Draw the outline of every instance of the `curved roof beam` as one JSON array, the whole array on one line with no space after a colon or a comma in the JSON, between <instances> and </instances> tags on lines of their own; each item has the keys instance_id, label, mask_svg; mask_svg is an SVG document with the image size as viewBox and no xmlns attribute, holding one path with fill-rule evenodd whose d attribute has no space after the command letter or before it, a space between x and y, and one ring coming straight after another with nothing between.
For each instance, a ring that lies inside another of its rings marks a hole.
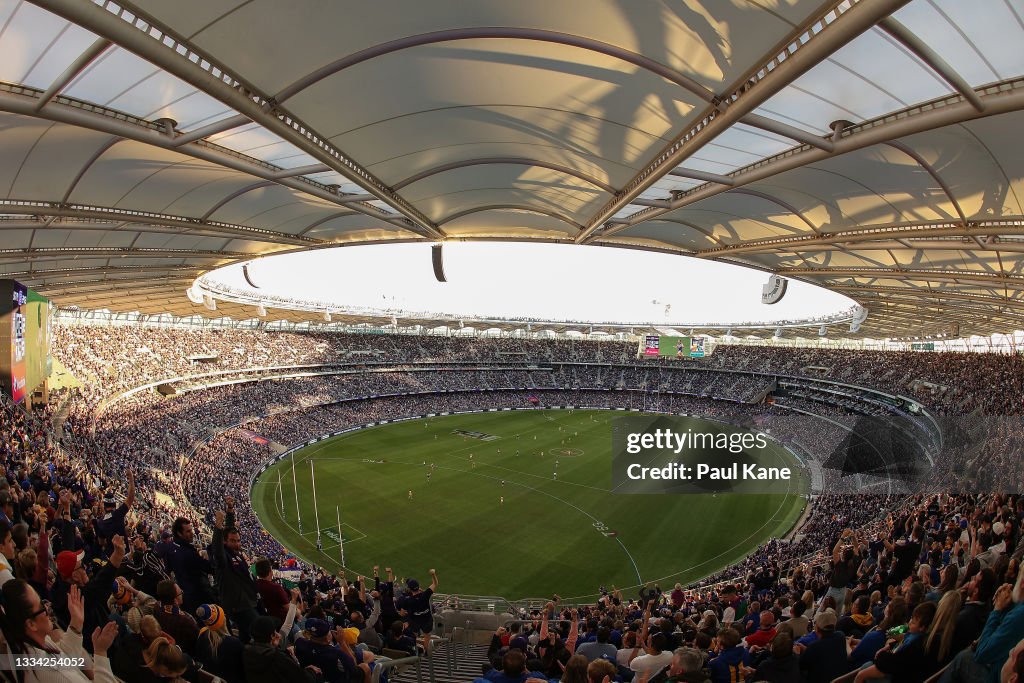
<instances>
[{"instance_id":1,"label":"curved roof beam","mask_svg":"<svg viewBox=\"0 0 1024 683\"><path fill-rule=\"evenodd\" d=\"M990 306L1007 306L1024 308L1024 300L1020 300L1004 297L986 296L950 290L920 289L869 285L837 285L830 288L837 291L848 292L854 292L864 295L882 294L909 297L908 301L911 303L924 297L960 301L975 302L979 307ZM883 302L886 298L879 298Z\"/></svg>"},{"instance_id":2,"label":"curved roof beam","mask_svg":"<svg viewBox=\"0 0 1024 683\"><path fill-rule=\"evenodd\" d=\"M944 181L933 166L927 162L924 158L913 149L899 141L893 140L885 144L907 155L926 171L941 188L956 211L963 225L967 225L967 219L963 211L948 185Z\"/></svg>"},{"instance_id":3,"label":"curved roof beam","mask_svg":"<svg viewBox=\"0 0 1024 683\"><path fill-rule=\"evenodd\" d=\"M818 267L814 268L780 268L776 272L781 274L820 278L825 277L844 277L886 279L898 279L923 282L930 281L947 281L981 283L987 286L996 286L1014 289L1024 289L1024 275L1013 275L983 271L963 271L936 269L922 269L851 267Z\"/></svg>"},{"instance_id":4,"label":"curved roof beam","mask_svg":"<svg viewBox=\"0 0 1024 683\"><path fill-rule=\"evenodd\" d=\"M985 303L975 302L969 302L965 303L954 300L944 299L932 293L921 294L913 296L909 295L889 294L884 296L873 296L866 292L857 293L869 308L873 307L877 309L879 305L887 305L893 308L898 307L912 316L918 310L926 307L930 307L944 311L957 311L982 316L1011 313L1010 311L997 309L1011 309L1019 316L1024 310L1024 303L993 297L989 298Z\"/></svg>"},{"instance_id":5,"label":"curved roof beam","mask_svg":"<svg viewBox=\"0 0 1024 683\"><path fill-rule=\"evenodd\" d=\"M278 103L282 103L321 80L350 67L372 59L406 49L445 42L484 39L517 39L551 43L578 48L616 58L658 75L698 96L705 102L713 103L717 102L715 94L691 78L644 55L587 37L529 27L473 27L443 30L401 38L366 48L323 66L282 89L272 98Z\"/></svg>"},{"instance_id":6,"label":"curved roof beam","mask_svg":"<svg viewBox=\"0 0 1024 683\"><path fill-rule=\"evenodd\" d=\"M905 4L910 0L862 0L854 4L841 0L832 3L789 35L781 52L768 55L734 91L721 98L721 104L705 111L689 129L682 131L618 193L590 218L585 229L575 240L579 243L586 243L604 226L605 222L661 178L801 76Z\"/></svg>"},{"instance_id":7,"label":"curved roof beam","mask_svg":"<svg viewBox=\"0 0 1024 683\"><path fill-rule=\"evenodd\" d=\"M100 4L75 0L31 0L37 5L107 39L216 99L360 186L404 216L408 229L434 239L443 238L444 234L423 214L369 171L328 141L327 137L279 106L271 97L177 33L122 0L101 0Z\"/></svg>"},{"instance_id":8,"label":"curved roof beam","mask_svg":"<svg viewBox=\"0 0 1024 683\"><path fill-rule=\"evenodd\" d=\"M833 232L823 234L772 238L739 243L696 252L695 256L708 257L745 253L760 253L794 249L804 250L819 246L838 244L856 244L868 242L943 237L1024 234L1024 219L998 219L974 222L966 226L948 221L898 224ZM655 217L655 221L668 220Z\"/></svg>"},{"instance_id":9,"label":"curved roof beam","mask_svg":"<svg viewBox=\"0 0 1024 683\"><path fill-rule=\"evenodd\" d=\"M578 230L582 230L583 226L564 215L551 210L524 205L516 204L491 204L460 211L449 215L438 221L438 225L443 225L462 217L473 214L494 210L513 210L534 213L544 215L553 218L569 225Z\"/></svg>"},{"instance_id":10,"label":"curved roof beam","mask_svg":"<svg viewBox=\"0 0 1024 683\"><path fill-rule=\"evenodd\" d=\"M129 221L113 221L78 218L70 219L51 216L44 221L34 217L28 217L22 220L10 220L0 216L0 231L13 230L44 230L48 228L72 231L129 232L193 236L198 237L233 237L232 233L225 233L210 225L204 226L198 224L186 233L180 229L150 222L140 223ZM410 241L417 241L422 238L415 238ZM266 238L259 241L267 243ZM131 226L128 231L123 230ZM316 248L315 245L307 248Z\"/></svg>"},{"instance_id":11,"label":"curved roof beam","mask_svg":"<svg viewBox=\"0 0 1024 683\"><path fill-rule=\"evenodd\" d=\"M224 252L213 250L200 250L145 248L71 247L49 248L0 249L0 260L23 260L74 258L212 258L222 260L228 260L251 257L251 254L240 252Z\"/></svg>"},{"instance_id":12,"label":"curved roof beam","mask_svg":"<svg viewBox=\"0 0 1024 683\"><path fill-rule=\"evenodd\" d=\"M27 86L10 86L0 83L0 111L53 121L105 133L155 147L173 150L181 154L264 180L273 180L284 186L310 196L343 206L393 224L405 230L420 234L407 220L365 202L363 196L353 197L339 194L313 181L291 177L287 170L204 141L173 147L173 140L156 124L90 103L62 96L37 112L34 107L38 91Z\"/></svg>"},{"instance_id":13,"label":"curved roof beam","mask_svg":"<svg viewBox=\"0 0 1024 683\"><path fill-rule=\"evenodd\" d=\"M983 111L984 104L975 91L964 78L937 53L914 33L896 19L890 16L880 21L879 26L924 62L967 100L979 112Z\"/></svg>"},{"instance_id":14,"label":"curved roof beam","mask_svg":"<svg viewBox=\"0 0 1024 683\"><path fill-rule=\"evenodd\" d=\"M488 157L486 158L470 159L441 165L422 171L393 185L394 190L398 190L431 176L453 170L481 165L521 165L548 169L574 177L606 192L614 194L616 188L594 177L567 166L535 159L515 157Z\"/></svg>"},{"instance_id":15,"label":"curved roof beam","mask_svg":"<svg viewBox=\"0 0 1024 683\"><path fill-rule=\"evenodd\" d=\"M196 266L180 265L167 266L131 266L109 267L75 268L70 268L43 270L30 270L7 272L3 273L4 277L15 277L19 279L34 280L40 279L74 277L80 275L86 276L91 275L106 275L122 273L154 273L183 272L194 273L203 269ZM114 278L111 282L118 282Z\"/></svg>"},{"instance_id":16,"label":"curved roof beam","mask_svg":"<svg viewBox=\"0 0 1024 683\"><path fill-rule=\"evenodd\" d=\"M213 214L232 200L249 192L277 184L268 180L246 186L229 194L204 213L201 219L204 221L208 220Z\"/></svg>"},{"instance_id":17,"label":"curved roof beam","mask_svg":"<svg viewBox=\"0 0 1024 683\"><path fill-rule=\"evenodd\" d=\"M181 233L187 233L194 229L214 232L238 238L261 242L308 246L323 244L324 241L306 237L223 222L212 222L196 218L110 207L100 207L91 205L38 201L25 201L0 199L0 213L71 218L82 218L106 220L113 222L125 222L143 225L152 224L181 229Z\"/></svg>"},{"instance_id":18,"label":"curved roof beam","mask_svg":"<svg viewBox=\"0 0 1024 683\"><path fill-rule=\"evenodd\" d=\"M91 279L69 282L61 282L57 285L39 285L33 288L42 291L64 293L71 295L76 295L80 293L100 292L110 289L110 283L115 282L121 285L131 285L133 292L137 289L175 287L180 286L175 283L191 283L195 278L191 276L181 276L169 278L161 278L157 283L151 278L122 278L114 280L104 279ZM82 285L87 285L81 291L77 288Z\"/></svg>"},{"instance_id":19,"label":"curved roof beam","mask_svg":"<svg viewBox=\"0 0 1024 683\"><path fill-rule=\"evenodd\" d=\"M1024 77L993 84L984 88L985 111L980 113L959 95L953 95L917 105L850 127L834 145L833 155L840 155L915 134L987 117L1024 109ZM785 172L813 164L833 156L823 150L812 148L795 152L791 150L757 162L729 174L735 188L777 176ZM708 183L674 195L670 209L652 208L636 212L600 234L606 236L619 232L629 227L729 190L730 187L715 183Z\"/></svg>"}]
</instances>

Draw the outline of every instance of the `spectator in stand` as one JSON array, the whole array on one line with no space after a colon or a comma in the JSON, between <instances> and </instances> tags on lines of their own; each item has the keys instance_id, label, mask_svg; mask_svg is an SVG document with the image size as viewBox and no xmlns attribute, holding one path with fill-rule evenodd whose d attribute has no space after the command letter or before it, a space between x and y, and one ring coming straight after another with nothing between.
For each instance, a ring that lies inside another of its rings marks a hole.
<instances>
[{"instance_id":1,"label":"spectator in stand","mask_svg":"<svg viewBox=\"0 0 1024 683\"><path fill-rule=\"evenodd\" d=\"M669 666L649 679L649 683L665 683L669 682L680 683L711 683L708 673L704 667L704 659L701 653L694 648L682 647L674 651Z\"/></svg>"},{"instance_id":2,"label":"spectator in stand","mask_svg":"<svg viewBox=\"0 0 1024 683\"><path fill-rule=\"evenodd\" d=\"M199 622L203 625L199 632L196 647L196 660L203 664L203 669L223 679L229 683L245 683L243 659L244 646L240 639L232 635L228 629L226 613L219 605L201 605L196 614Z\"/></svg>"},{"instance_id":3,"label":"spectator in stand","mask_svg":"<svg viewBox=\"0 0 1024 683\"><path fill-rule=\"evenodd\" d=\"M1024 587L1022 583L1023 572L1019 572L1016 584L1011 588L1007 583L999 587L993 599L994 607L987 620L985 626L974 650L966 649L957 654L950 666L940 680L940 683L968 683L972 681L984 681L988 683L995 683L999 678L1001 668L1013 647L1024 638Z\"/></svg>"},{"instance_id":4,"label":"spectator in stand","mask_svg":"<svg viewBox=\"0 0 1024 683\"><path fill-rule=\"evenodd\" d=\"M430 640L430 635L433 629L433 617L430 605L430 598L438 586L438 578L435 569L431 568L429 572L431 579L431 585L425 590L421 590L417 579L409 579L405 582L409 591L396 602L401 614L409 619L410 626L414 633L423 635L423 652L429 652Z\"/></svg>"},{"instance_id":5,"label":"spectator in stand","mask_svg":"<svg viewBox=\"0 0 1024 683\"><path fill-rule=\"evenodd\" d=\"M595 641L580 644L576 649L576 654L584 656L587 662L603 657L613 662L617 654L617 649L609 642L610 636L610 631L606 626L602 626L597 629Z\"/></svg>"},{"instance_id":6,"label":"spectator in stand","mask_svg":"<svg viewBox=\"0 0 1024 683\"><path fill-rule=\"evenodd\" d=\"M886 643L888 630L907 623L909 614L906 601L901 597L895 597L886 605L883 620L877 625L864 634L863 639L857 639L851 636L848 644L852 648L849 658L854 667L858 668L871 661L875 655Z\"/></svg>"},{"instance_id":7,"label":"spectator in stand","mask_svg":"<svg viewBox=\"0 0 1024 683\"><path fill-rule=\"evenodd\" d=\"M155 594L157 584L161 581L169 578L163 561L153 550L144 535L138 533L132 541L132 555L124 560L122 567L122 572L125 576L129 577L139 591L149 595Z\"/></svg>"},{"instance_id":8,"label":"spectator in stand","mask_svg":"<svg viewBox=\"0 0 1024 683\"><path fill-rule=\"evenodd\" d=\"M981 635L990 612L992 599L997 586L997 580L994 570L986 567L974 575L963 590L966 595L966 600L961 610L957 616L953 646L954 653L964 650Z\"/></svg>"},{"instance_id":9,"label":"spectator in stand","mask_svg":"<svg viewBox=\"0 0 1024 683\"><path fill-rule=\"evenodd\" d=\"M259 617L253 624L251 631L251 642L245 646L244 666L246 683L278 683L282 681L298 683L315 683L322 672L313 665L302 667L288 651L282 648L283 638L274 620L269 617Z\"/></svg>"},{"instance_id":10,"label":"spectator in stand","mask_svg":"<svg viewBox=\"0 0 1024 683\"><path fill-rule=\"evenodd\" d=\"M813 643L805 647L799 645L794 648L798 650L800 668L807 683L826 683L850 671L846 650L846 640L843 633L836 630L837 619L834 612L827 610L816 614L814 621L814 630L817 637Z\"/></svg>"},{"instance_id":11,"label":"spectator in stand","mask_svg":"<svg viewBox=\"0 0 1024 683\"><path fill-rule=\"evenodd\" d=\"M14 578L12 561L15 555L16 549L11 528L10 522L0 519L0 587Z\"/></svg>"},{"instance_id":12,"label":"spectator in stand","mask_svg":"<svg viewBox=\"0 0 1024 683\"><path fill-rule=\"evenodd\" d=\"M833 549L830 585L827 595L833 598L839 610L844 609L849 591L848 586L855 576L857 568L861 561L861 540L858 533L848 528L842 532ZM847 545L848 540L852 540L852 545Z\"/></svg>"},{"instance_id":13,"label":"spectator in stand","mask_svg":"<svg viewBox=\"0 0 1024 683\"><path fill-rule=\"evenodd\" d=\"M175 579L183 593L183 608L191 614L202 604L217 603L208 579L213 572L212 564L198 552L193 544L195 535L192 523L187 519L180 517L174 521L172 529L174 547L167 561L168 569L173 572Z\"/></svg>"},{"instance_id":14,"label":"spectator in stand","mask_svg":"<svg viewBox=\"0 0 1024 683\"><path fill-rule=\"evenodd\" d=\"M791 634L780 631L770 644L770 656L758 666L749 680L753 683L760 681L767 681L771 683L800 683L801 677L798 657L793 652L794 642Z\"/></svg>"},{"instance_id":15,"label":"spectator in stand","mask_svg":"<svg viewBox=\"0 0 1024 683\"><path fill-rule=\"evenodd\" d=\"M888 539L884 539L884 545L887 551L893 555L895 562L887 580L889 585L897 585L913 574L914 566L920 557L922 548L922 542L925 533L923 527L915 525L910 532L909 539L899 539L894 543ZM908 518L907 523L912 521Z\"/></svg>"},{"instance_id":16,"label":"spectator in stand","mask_svg":"<svg viewBox=\"0 0 1024 683\"><path fill-rule=\"evenodd\" d=\"M184 596L181 588L173 580L165 580L158 584L156 597L160 604L155 616L162 630L183 650L191 656L195 655L199 629L194 618L182 609Z\"/></svg>"},{"instance_id":17,"label":"spectator in stand","mask_svg":"<svg viewBox=\"0 0 1024 683\"><path fill-rule=\"evenodd\" d=\"M841 631L845 634L859 640L874 624L874 620L869 610L870 602L869 596L863 595L853 601L852 612L840 618L837 624L837 629Z\"/></svg>"},{"instance_id":18,"label":"spectator in stand","mask_svg":"<svg viewBox=\"0 0 1024 683\"><path fill-rule=\"evenodd\" d=\"M55 629L48 613L47 606L31 586L25 581L14 579L4 584L2 591L4 609L0 624L6 644L12 653L40 659L57 657L90 659L83 645L83 630L85 622L85 599L76 585L71 588L68 598L70 617L68 630L64 632ZM40 667L18 672L17 680L84 682L92 680L111 683L117 680L113 675L107 654L117 634L117 625L108 621L102 629L96 628L92 634L94 676L89 676L80 668L69 668L58 671Z\"/></svg>"},{"instance_id":19,"label":"spectator in stand","mask_svg":"<svg viewBox=\"0 0 1024 683\"><path fill-rule=\"evenodd\" d=\"M103 499L104 516L95 522L95 529L98 537L104 539L109 539L116 535L128 538L128 534L125 523L126 516L134 504L135 500L135 479L133 471L128 470L128 492L126 500L118 507L116 501L111 495Z\"/></svg>"},{"instance_id":20,"label":"spectator in stand","mask_svg":"<svg viewBox=\"0 0 1024 683\"><path fill-rule=\"evenodd\" d=\"M248 644L251 625L258 615L256 609L258 594L248 563L242 551L241 535L235 525L234 498L228 495L225 500L226 512L217 511L215 515L215 528L211 545L212 556L220 599L220 603L227 612L232 623L237 626L242 644Z\"/></svg>"},{"instance_id":21,"label":"spectator in stand","mask_svg":"<svg viewBox=\"0 0 1024 683\"><path fill-rule=\"evenodd\" d=\"M791 608L791 616L786 622L789 626L793 639L799 639L807 633L809 622L808 618L804 616L807 606L803 599L799 599L794 602Z\"/></svg>"},{"instance_id":22,"label":"spectator in stand","mask_svg":"<svg viewBox=\"0 0 1024 683\"><path fill-rule=\"evenodd\" d=\"M777 632L775 625L775 616L773 612L769 611L763 611L760 616L759 629L754 633L745 638L745 644L748 649L755 648L765 648L775 636Z\"/></svg>"},{"instance_id":23,"label":"spectator in stand","mask_svg":"<svg viewBox=\"0 0 1024 683\"><path fill-rule=\"evenodd\" d=\"M306 621L304 631L295 641L294 654L300 666L307 667L313 666L322 673L323 679L329 683L339 683L350 680L349 676L352 672L343 667L343 658L341 648L332 641L331 625L323 620L309 617Z\"/></svg>"},{"instance_id":24,"label":"spectator in stand","mask_svg":"<svg viewBox=\"0 0 1024 683\"><path fill-rule=\"evenodd\" d=\"M416 644L415 637L406 628L402 621L393 621L384 642L384 648L404 652L410 655L416 655Z\"/></svg>"},{"instance_id":25,"label":"spectator in stand","mask_svg":"<svg viewBox=\"0 0 1024 683\"><path fill-rule=\"evenodd\" d=\"M255 564L256 576L255 587L261 598L263 606L269 615L281 623L285 620L290 603L298 597L298 591L293 589L291 595L278 583L273 580L273 570L270 561L265 558L259 558Z\"/></svg>"},{"instance_id":26,"label":"spectator in stand","mask_svg":"<svg viewBox=\"0 0 1024 683\"><path fill-rule=\"evenodd\" d=\"M929 657L926 647L926 638L936 613L936 603L925 602L915 607L910 620L908 630L901 639L890 638L884 647L876 653L873 665L861 669L856 676L855 683L884 678L912 683L922 681L935 671L936 667Z\"/></svg>"},{"instance_id":27,"label":"spectator in stand","mask_svg":"<svg viewBox=\"0 0 1024 683\"><path fill-rule=\"evenodd\" d=\"M544 679L543 675L527 671L525 655L519 649L510 649L504 655L501 662L501 669L490 669L481 679L477 679L474 683L523 683L528 679L533 678Z\"/></svg>"},{"instance_id":28,"label":"spectator in stand","mask_svg":"<svg viewBox=\"0 0 1024 683\"><path fill-rule=\"evenodd\" d=\"M731 683L743 678L743 672L751 663L750 654L740 643L740 633L732 628L723 628L718 634L716 639L717 645L714 658L709 661L708 665L713 683Z\"/></svg>"},{"instance_id":29,"label":"spectator in stand","mask_svg":"<svg viewBox=\"0 0 1024 683\"><path fill-rule=\"evenodd\" d=\"M1024 678L1024 640L1022 640L1012 649L1000 672L1000 683L1020 683Z\"/></svg>"}]
</instances>

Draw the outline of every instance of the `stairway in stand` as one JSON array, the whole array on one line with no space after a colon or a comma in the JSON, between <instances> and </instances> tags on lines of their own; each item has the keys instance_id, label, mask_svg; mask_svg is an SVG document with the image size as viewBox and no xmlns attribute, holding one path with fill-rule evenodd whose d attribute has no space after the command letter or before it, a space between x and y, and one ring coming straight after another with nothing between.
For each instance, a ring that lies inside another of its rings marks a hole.
<instances>
[{"instance_id":1,"label":"stairway in stand","mask_svg":"<svg viewBox=\"0 0 1024 683\"><path fill-rule=\"evenodd\" d=\"M482 676L482 665L487 663L487 645L442 643L437 645L430 657L433 661L434 683L468 683ZM416 666L408 666L396 675L389 675L389 680L393 683L417 683ZM423 658L421 662L422 683L431 683L429 659ZM453 666L451 677L448 673L449 647L456 648L458 667Z\"/></svg>"}]
</instances>

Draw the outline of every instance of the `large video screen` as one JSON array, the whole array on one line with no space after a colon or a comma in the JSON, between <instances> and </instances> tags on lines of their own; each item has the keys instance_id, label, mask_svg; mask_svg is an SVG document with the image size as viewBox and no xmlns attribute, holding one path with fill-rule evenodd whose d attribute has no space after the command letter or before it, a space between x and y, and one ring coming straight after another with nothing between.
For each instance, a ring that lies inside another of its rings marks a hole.
<instances>
[{"instance_id":1,"label":"large video screen","mask_svg":"<svg viewBox=\"0 0 1024 683\"><path fill-rule=\"evenodd\" d=\"M638 353L638 357L655 357L685 359L700 358L706 356L706 339L702 337L684 337L661 335L646 335L642 340Z\"/></svg>"},{"instance_id":2,"label":"large video screen","mask_svg":"<svg viewBox=\"0 0 1024 683\"><path fill-rule=\"evenodd\" d=\"M48 377L51 369L50 334L51 305L48 299L15 280L0 280L0 385L16 403L22 401Z\"/></svg>"}]
</instances>

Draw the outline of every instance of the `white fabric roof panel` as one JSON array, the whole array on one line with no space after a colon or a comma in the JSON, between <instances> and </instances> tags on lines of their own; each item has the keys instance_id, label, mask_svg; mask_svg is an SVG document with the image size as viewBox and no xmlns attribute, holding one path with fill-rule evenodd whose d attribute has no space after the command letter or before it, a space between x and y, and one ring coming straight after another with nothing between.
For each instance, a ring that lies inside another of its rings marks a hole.
<instances>
[{"instance_id":1,"label":"white fabric roof panel","mask_svg":"<svg viewBox=\"0 0 1024 683\"><path fill-rule=\"evenodd\" d=\"M960 319L980 333L1024 316L1015 300L1024 289L1023 189L1024 7L1019 0L791 0L738 3L719 0L655 3L502 1L345 3L193 0L93 4L90 0L0 0L0 119L0 224L5 245L38 251L0 261L0 272L46 271L23 279L78 305L101 300L104 278L122 280L107 296L115 308L195 312L181 285L219 262L286 249L425 238L550 240L632 245L742 262L835 287L873 307L865 334L900 333ZM748 110L767 119L704 127L699 118L749 77L749 90L719 106L717 117ZM280 97L252 110L208 75L220 67L255 90L254 101ZM954 72L940 74L884 21L888 12ZM170 139L218 122L231 122L175 150ZM660 165L658 154L689 134L678 161ZM124 7L130 15L151 14L142 32L116 15ZM829 124L842 118L858 126L829 141ZM80 59L101 37L113 43L90 61ZM667 175L678 162L681 172L704 172L711 181ZM956 78L977 89L969 109ZM161 117L176 121L175 129L155 138ZM40 108L40 96L53 85L55 99ZM361 203L343 205L338 192L357 195ZM799 46L779 62L778 46ZM80 67L65 83L59 80L72 63ZM298 119L292 130L279 125L288 114ZM915 292L920 308L897 292Z\"/></svg>"}]
</instances>

